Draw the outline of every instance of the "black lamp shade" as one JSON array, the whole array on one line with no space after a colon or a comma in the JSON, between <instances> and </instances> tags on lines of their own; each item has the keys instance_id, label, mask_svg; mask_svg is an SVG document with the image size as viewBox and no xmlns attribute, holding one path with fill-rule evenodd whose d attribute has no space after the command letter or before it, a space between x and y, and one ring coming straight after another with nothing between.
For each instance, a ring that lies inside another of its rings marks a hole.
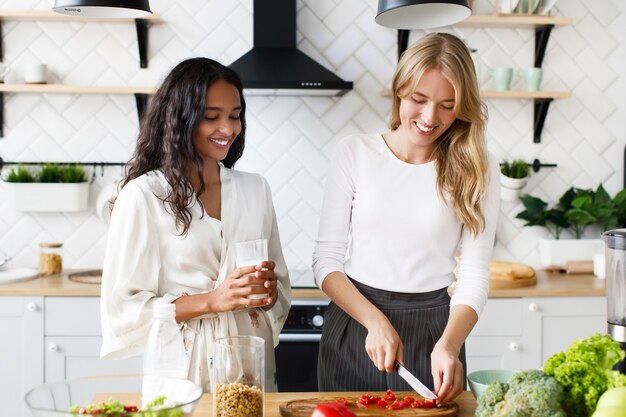
<instances>
[{"instance_id":1,"label":"black lamp shade","mask_svg":"<svg viewBox=\"0 0 626 417\"><path fill-rule=\"evenodd\" d=\"M471 10L466 0L378 0L378 11L375 20L380 25L397 29L423 29L434 28L451 25L459 22L470 16Z\"/></svg>"},{"instance_id":2,"label":"black lamp shade","mask_svg":"<svg viewBox=\"0 0 626 417\"><path fill-rule=\"evenodd\" d=\"M139 18L148 16L152 14L148 0L56 0L52 10L62 14L78 16L100 18Z\"/></svg>"}]
</instances>

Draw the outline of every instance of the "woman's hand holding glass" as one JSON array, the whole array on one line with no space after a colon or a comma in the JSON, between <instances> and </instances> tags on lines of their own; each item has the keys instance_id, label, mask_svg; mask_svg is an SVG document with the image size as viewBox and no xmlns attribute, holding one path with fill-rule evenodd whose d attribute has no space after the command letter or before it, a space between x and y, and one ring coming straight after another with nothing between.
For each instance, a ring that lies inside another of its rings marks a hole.
<instances>
[{"instance_id":1,"label":"woman's hand holding glass","mask_svg":"<svg viewBox=\"0 0 626 417\"><path fill-rule=\"evenodd\" d=\"M276 286L277 282L274 272L275 264L273 261L264 261L258 265L253 265L237 268L230 272L224 281L209 294L212 298L210 303L212 312L232 311L241 308L245 308L264 307L275 303L277 296ZM268 295L261 298L251 298L252 295L258 297L259 294L264 295Z\"/></svg>"}]
</instances>

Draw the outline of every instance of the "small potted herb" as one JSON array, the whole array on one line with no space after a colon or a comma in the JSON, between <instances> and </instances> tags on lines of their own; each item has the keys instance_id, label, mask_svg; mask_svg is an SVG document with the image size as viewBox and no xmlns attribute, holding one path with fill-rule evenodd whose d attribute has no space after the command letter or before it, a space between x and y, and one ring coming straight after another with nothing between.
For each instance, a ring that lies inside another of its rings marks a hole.
<instances>
[{"instance_id":1,"label":"small potted herb","mask_svg":"<svg viewBox=\"0 0 626 417\"><path fill-rule=\"evenodd\" d=\"M501 198L505 201L514 201L518 199L521 193L521 189L526 185L527 179L530 173L529 165L524 161L520 159L516 159L511 161L506 160L502 163L500 168Z\"/></svg>"},{"instance_id":2,"label":"small potted herb","mask_svg":"<svg viewBox=\"0 0 626 417\"><path fill-rule=\"evenodd\" d=\"M8 171L2 178L13 192L15 205L18 211L34 212L81 211L87 208L89 192L89 184L84 168L80 165L66 165L54 163L47 163L39 169L30 169L20 165Z\"/></svg>"},{"instance_id":3,"label":"small potted herb","mask_svg":"<svg viewBox=\"0 0 626 417\"><path fill-rule=\"evenodd\" d=\"M564 265L567 261L586 260L592 259L594 252L598 247L602 247L602 241L598 239L584 239L587 228L593 226L594 233L586 234L599 236L600 232L612 229L624 224L626 220L626 189L621 191L612 198L600 183L596 190L571 187L567 190L552 207L539 198L528 195L521 195L521 201L525 209L515 217L527 221L523 226L540 226L545 228L551 233L551 238L539 238L539 249L540 261L543 266ZM564 235L574 237L563 239Z\"/></svg>"}]
</instances>

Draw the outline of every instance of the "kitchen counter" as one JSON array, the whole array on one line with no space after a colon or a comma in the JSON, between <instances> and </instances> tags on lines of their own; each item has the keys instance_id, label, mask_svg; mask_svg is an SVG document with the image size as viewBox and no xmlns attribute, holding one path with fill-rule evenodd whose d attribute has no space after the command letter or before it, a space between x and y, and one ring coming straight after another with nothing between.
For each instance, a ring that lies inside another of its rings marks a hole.
<instances>
[{"instance_id":1,"label":"kitchen counter","mask_svg":"<svg viewBox=\"0 0 626 417\"><path fill-rule=\"evenodd\" d=\"M363 394L351 392L325 393L312 392L310 393L265 393L265 409L264 417L280 417L279 405L288 401L300 399L328 397L353 397ZM469 417L474 415L474 411L476 407L476 402L471 392L465 391L458 396L455 401L459 406L459 410L458 417ZM192 417L212 417L211 403L212 399L211 394L205 394L201 399ZM408 396L412 393L406 393Z\"/></svg>"},{"instance_id":2,"label":"kitchen counter","mask_svg":"<svg viewBox=\"0 0 626 417\"><path fill-rule=\"evenodd\" d=\"M489 298L553 297L605 296L605 280L598 279L591 275L570 275L539 270L537 274L537 283L533 286L510 289L495 289L490 291ZM0 285L0 296L100 296L100 285L80 283L71 280L67 277L68 273L74 271L69 271L63 274L7 284ZM325 299L326 297L321 290L313 288L293 288L293 295L295 299L310 298Z\"/></svg>"}]
</instances>

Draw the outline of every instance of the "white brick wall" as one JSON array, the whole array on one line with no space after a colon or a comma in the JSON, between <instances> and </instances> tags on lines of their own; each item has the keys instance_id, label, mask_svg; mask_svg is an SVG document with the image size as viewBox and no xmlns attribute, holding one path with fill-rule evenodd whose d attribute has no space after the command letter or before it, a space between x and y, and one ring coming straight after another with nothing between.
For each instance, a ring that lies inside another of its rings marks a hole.
<instances>
[{"instance_id":1,"label":"white brick wall","mask_svg":"<svg viewBox=\"0 0 626 417\"><path fill-rule=\"evenodd\" d=\"M311 285L310 257L315 237L328 156L338 138L350 133L384 130L391 102L379 93L387 87L396 61L395 31L375 25L376 0L298 0L298 47L355 85L355 90L340 98L255 97L249 99L249 133L246 153L238 165L240 169L263 173L272 185L284 249L295 285ZM559 0L555 13L574 18L574 25L553 30L544 61L544 89L572 90L572 99L557 100L551 105L540 145L532 142L532 102L528 100L488 100L490 117L487 134L490 150L500 158L514 157L558 163L558 169L543 169L532 177L525 191L553 201L570 185L593 188L602 181L612 195L622 188L624 135L623 122L626 118L626 3L620 0ZM202 54L228 64L252 47L252 0L186 0L181 2L151 0L152 9L162 15L163 22L149 29L149 69L139 69L134 25L116 24L31 22L2 22L4 61L13 67L6 82L21 82L24 65L38 61L48 64L51 82L94 85L157 85L165 73L181 59ZM131 155L138 126L133 96L9 94L5 96L5 137L0 140L0 156L7 160L124 161ZM95 216L93 206L99 189L120 176L120 168L108 168L91 189L90 210L79 214L61 213L29 214L16 212L7 198L7 189L0 182L0 247L14 255L14 266L36 266L39 241L64 241L66 267L100 268L108 229ZM475 48L485 88L492 86L485 66L509 65L520 68L533 65L534 32L529 29L490 29L468 28L454 31ZM544 233L541 229L522 228L514 217L521 207L516 203L502 203L494 258L537 264L536 238ZM0 9L50 8L52 1L0 0ZM493 12L493 0L475 0L475 9L487 14ZM513 87L521 89L521 80L516 76ZM424 33L413 31L411 42Z\"/></svg>"}]
</instances>

